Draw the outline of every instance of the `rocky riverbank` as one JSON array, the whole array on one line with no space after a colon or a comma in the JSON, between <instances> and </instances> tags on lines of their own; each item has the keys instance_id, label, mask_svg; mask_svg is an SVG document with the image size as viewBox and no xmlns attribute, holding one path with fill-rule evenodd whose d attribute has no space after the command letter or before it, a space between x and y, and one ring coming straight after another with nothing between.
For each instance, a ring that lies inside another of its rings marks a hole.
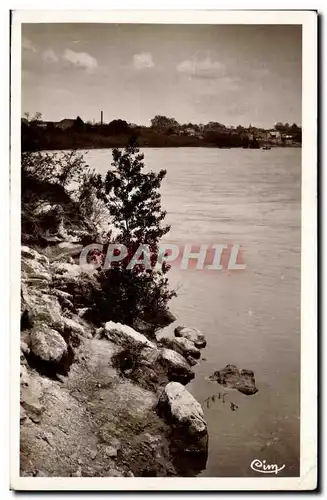
<instances>
[{"instance_id":1,"label":"rocky riverbank","mask_svg":"<svg viewBox=\"0 0 327 500\"><path fill-rule=\"evenodd\" d=\"M201 348L205 347L205 339L197 329L177 325L174 338L147 336L147 331L154 331L144 323L132 327L111 321L97 327L88 320L88 309L79 307L78 297L92 286L94 270L92 265L81 267L73 259L81 247L78 242L57 241L43 248L22 247L21 329L21 403L20 466L22 476L84 476L93 477L116 476L169 476L194 475L205 467L207 456L207 427L200 405L187 390L185 386L194 376L192 366L199 361Z\"/></svg>"}]
</instances>

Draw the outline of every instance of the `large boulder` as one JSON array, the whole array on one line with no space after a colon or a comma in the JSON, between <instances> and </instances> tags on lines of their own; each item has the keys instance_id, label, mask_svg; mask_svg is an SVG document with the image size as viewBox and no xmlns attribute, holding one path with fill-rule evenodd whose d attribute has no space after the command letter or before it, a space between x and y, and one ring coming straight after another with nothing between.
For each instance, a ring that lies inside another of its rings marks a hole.
<instances>
[{"instance_id":1,"label":"large boulder","mask_svg":"<svg viewBox=\"0 0 327 500\"><path fill-rule=\"evenodd\" d=\"M174 424L181 428L188 434L195 437L201 437L207 433L207 426L201 405L187 390L183 385L177 382L170 382L165 387L159 399L159 408L165 412L166 416L170 416Z\"/></svg>"},{"instance_id":2,"label":"large boulder","mask_svg":"<svg viewBox=\"0 0 327 500\"><path fill-rule=\"evenodd\" d=\"M177 352L186 358L190 356L195 359L199 359L201 354L199 348L195 347L194 343L186 338L182 337L162 337L160 340L161 344Z\"/></svg>"},{"instance_id":3,"label":"large boulder","mask_svg":"<svg viewBox=\"0 0 327 500\"><path fill-rule=\"evenodd\" d=\"M30 334L30 349L34 356L35 356L42 361L49 362L59 363L67 352L67 345L64 339L57 331L50 328L45 324L40 324L34 328Z\"/></svg>"},{"instance_id":4,"label":"large boulder","mask_svg":"<svg viewBox=\"0 0 327 500\"><path fill-rule=\"evenodd\" d=\"M239 370L235 365L227 365L224 369L216 371L208 379L212 381L217 381L221 385L227 388L235 389L242 393L246 395L252 395L258 392L258 389L256 388L254 375L253 371L242 369Z\"/></svg>"},{"instance_id":5,"label":"large boulder","mask_svg":"<svg viewBox=\"0 0 327 500\"><path fill-rule=\"evenodd\" d=\"M195 377L194 373L191 369L191 367L182 355L170 349L164 348L160 350L160 361L165 370L167 374L168 380L180 382L186 384Z\"/></svg>"},{"instance_id":6,"label":"large boulder","mask_svg":"<svg viewBox=\"0 0 327 500\"><path fill-rule=\"evenodd\" d=\"M155 344L149 340L142 334L138 332L132 328L126 325L110 321L105 324L104 331L104 336L109 340L119 345L123 345L127 344L135 347L135 348L146 347L157 350L157 348Z\"/></svg>"},{"instance_id":7,"label":"large boulder","mask_svg":"<svg viewBox=\"0 0 327 500\"><path fill-rule=\"evenodd\" d=\"M156 312L150 315L145 317L144 320L149 323L155 325L155 327L163 327L167 326L176 321L176 319L177 319L169 309L161 309L163 310L157 309Z\"/></svg>"},{"instance_id":8,"label":"large boulder","mask_svg":"<svg viewBox=\"0 0 327 500\"><path fill-rule=\"evenodd\" d=\"M29 328L38 323L44 323L55 330L62 331L64 327L61 308L56 296L50 295L50 288L44 289L33 286L28 286L27 282L22 282L21 289L21 323L22 329Z\"/></svg>"},{"instance_id":9,"label":"large boulder","mask_svg":"<svg viewBox=\"0 0 327 500\"><path fill-rule=\"evenodd\" d=\"M202 348L206 346L206 341L204 336L198 329L184 326L179 326L175 328L174 332L176 337L182 337L187 339L194 343L195 347L200 348Z\"/></svg>"}]
</instances>

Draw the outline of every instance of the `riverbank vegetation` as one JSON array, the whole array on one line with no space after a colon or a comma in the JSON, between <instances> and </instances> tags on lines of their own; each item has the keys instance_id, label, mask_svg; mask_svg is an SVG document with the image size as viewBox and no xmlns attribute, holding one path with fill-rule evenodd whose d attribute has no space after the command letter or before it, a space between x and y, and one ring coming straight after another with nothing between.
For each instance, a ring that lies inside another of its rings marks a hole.
<instances>
[{"instance_id":1,"label":"riverbank vegetation","mask_svg":"<svg viewBox=\"0 0 327 500\"><path fill-rule=\"evenodd\" d=\"M163 169L157 174L153 172L144 173L143 155L134 142L122 151L114 149L112 166L104 178L89 169L80 153L72 151L61 154L56 153L22 152L22 242L37 247L44 247L58 243L63 236L67 240L77 236L80 244L85 245L99 241L104 245L103 255L93 255L99 263L103 262L109 244L119 244L128 249L128 255L121 261L112 263L109 269L102 270L101 266L87 285L88 291L82 294L82 301L78 305L90 307L88 316L97 325L109 320L118 321L131 326L139 320L145 320L152 325L156 316L164 317L168 307L168 302L176 293L170 289L166 274L170 268L165 262L160 266L147 266L144 262L146 252L151 262L157 262L160 238L169 231L170 227L163 224L166 214L161 208L160 185L166 173ZM127 268L130 257L142 246L144 250L139 254L140 263L131 268ZM106 222L111 231L105 232L102 222Z\"/></svg>"}]
</instances>

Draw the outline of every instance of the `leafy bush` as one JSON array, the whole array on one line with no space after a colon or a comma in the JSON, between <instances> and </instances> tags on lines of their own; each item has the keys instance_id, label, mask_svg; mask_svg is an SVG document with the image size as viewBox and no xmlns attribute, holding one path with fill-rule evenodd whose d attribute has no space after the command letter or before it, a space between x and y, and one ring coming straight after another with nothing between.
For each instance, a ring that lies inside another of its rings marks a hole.
<instances>
[{"instance_id":1,"label":"leafy bush","mask_svg":"<svg viewBox=\"0 0 327 500\"><path fill-rule=\"evenodd\" d=\"M161 197L158 191L166 174L166 170L162 170L157 174L153 172L145 173L143 160L144 156L136 145L132 144L123 151L113 150L113 158L112 169L108 171L105 179L103 199L105 200L112 218L112 224L117 232L115 242L127 246L128 254L123 260L112 263L110 268L99 272L98 278L103 294L97 305L97 314L101 321L111 320L123 322L131 326L137 318L149 320L159 311L163 312L167 310L168 301L175 295L175 291L170 289L166 275L170 268L165 262L160 267L154 267L158 256L160 238L169 231L170 226L162 224L167 213L161 209ZM130 270L126 267L140 245L144 245L145 251L149 259L150 267L138 262Z\"/></svg>"},{"instance_id":2,"label":"leafy bush","mask_svg":"<svg viewBox=\"0 0 327 500\"><path fill-rule=\"evenodd\" d=\"M87 167L82 155L75 150L70 151L52 152L51 153L38 151L32 152L22 152L22 168L27 174L40 181L49 182L53 184L59 184L64 187L66 187L73 182L79 183Z\"/></svg>"},{"instance_id":3,"label":"leafy bush","mask_svg":"<svg viewBox=\"0 0 327 500\"><path fill-rule=\"evenodd\" d=\"M56 234L64 223L66 231L80 229L95 234L95 223L89 216L93 208L93 201L84 190L81 194L80 187L87 183L87 179L93 177L85 163L83 156L75 151L60 153L45 153L38 152L23 152L21 160L22 202L22 239L26 242L41 243L42 238Z\"/></svg>"}]
</instances>

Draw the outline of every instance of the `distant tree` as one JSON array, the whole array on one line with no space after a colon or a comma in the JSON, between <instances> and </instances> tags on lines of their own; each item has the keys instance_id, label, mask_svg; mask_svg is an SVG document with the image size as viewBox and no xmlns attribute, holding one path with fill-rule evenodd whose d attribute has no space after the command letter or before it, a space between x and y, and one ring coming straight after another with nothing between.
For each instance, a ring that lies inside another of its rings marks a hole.
<instances>
[{"instance_id":1,"label":"distant tree","mask_svg":"<svg viewBox=\"0 0 327 500\"><path fill-rule=\"evenodd\" d=\"M222 124L218 122L212 122L212 121L210 122L204 126L204 130L205 132L209 131L213 131L217 132L226 129L225 125Z\"/></svg>"},{"instance_id":2,"label":"distant tree","mask_svg":"<svg viewBox=\"0 0 327 500\"><path fill-rule=\"evenodd\" d=\"M168 132L166 131L173 132L181 127L175 118L171 118L164 116L160 115L156 115L151 121L151 124L152 128L162 132Z\"/></svg>"},{"instance_id":3,"label":"distant tree","mask_svg":"<svg viewBox=\"0 0 327 500\"><path fill-rule=\"evenodd\" d=\"M112 136L120 135L124 135L129 134L130 130L130 128L128 124L125 120L117 119L112 121L106 126L106 128L108 135L114 135Z\"/></svg>"},{"instance_id":4,"label":"distant tree","mask_svg":"<svg viewBox=\"0 0 327 500\"><path fill-rule=\"evenodd\" d=\"M34 118L34 120L38 122L42 120L42 113L40 112L36 112Z\"/></svg>"},{"instance_id":5,"label":"distant tree","mask_svg":"<svg viewBox=\"0 0 327 500\"><path fill-rule=\"evenodd\" d=\"M289 124L289 123L286 122L284 125L282 122L277 122L275 125L275 130L280 132L281 133L285 133L285 134L289 133L291 128Z\"/></svg>"},{"instance_id":6,"label":"distant tree","mask_svg":"<svg viewBox=\"0 0 327 500\"><path fill-rule=\"evenodd\" d=\"M277 122L274 127L275 130L279 132L283 132L284 130L284 124L281 122Z\"/></svg>"}]
</instances>

